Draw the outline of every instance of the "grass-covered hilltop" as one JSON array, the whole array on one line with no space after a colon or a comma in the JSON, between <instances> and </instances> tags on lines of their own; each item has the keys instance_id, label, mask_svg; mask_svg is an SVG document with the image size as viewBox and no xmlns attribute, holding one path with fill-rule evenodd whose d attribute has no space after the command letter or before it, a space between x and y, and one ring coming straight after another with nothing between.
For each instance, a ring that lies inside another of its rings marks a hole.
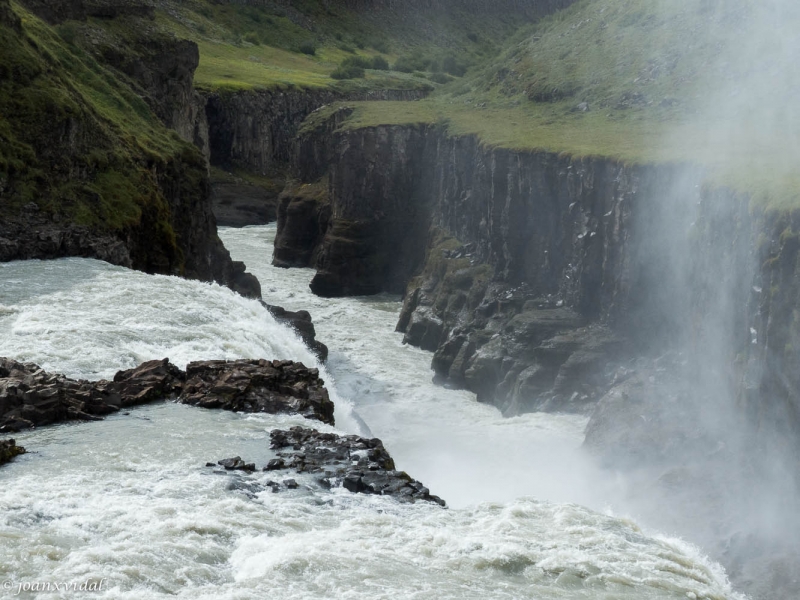
<instances>
[{"instance_id":1,"label":"grass-covered hilltop","mask_svg":"<svg viewBox=\"0 0 800 600\"><path fill-rule=\"evenodd\" d=\"M632 163L696 162L709 168L712 180L747 192L770 206L795 206L800 183L795 166L800 135L796 98L799 84L798 44L787 44L800 24L800 8L786 3L762 3L748 0L714 1L583 0L534 24L524 25L505 41L499 53L470 69L466 75L438 88L428 101L410 106L360 105L351 121L353 126L386 122L445 121L454 134L478 134L485 144L516 149L541 149L581 156L606 156Z\"/></svg>"}]
</instances>

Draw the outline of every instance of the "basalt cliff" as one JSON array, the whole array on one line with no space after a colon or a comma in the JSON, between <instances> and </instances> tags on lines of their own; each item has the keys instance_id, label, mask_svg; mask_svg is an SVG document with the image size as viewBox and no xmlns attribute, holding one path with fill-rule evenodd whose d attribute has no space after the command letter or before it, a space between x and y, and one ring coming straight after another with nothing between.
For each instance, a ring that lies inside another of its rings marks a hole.
<instances>
[{"instance_id":1,"label":"basalt cliff","mask_svg":"<svg viewBox=\"0 0 800 600\"><path fill-rule=\"evenodd\" d=\"M612 455L643 447L654 461L670 454L687 420L715 421L713 415L730 414L719 403L736 403L760 432L782 430L796 444L798 384L798 305L799 293L798 212L767 212L752 207L747 196L706 184L701 168L686 164L635 166L599 158L576 158L544 152L522 152L484 147L477 138L453 136L437 125L343 127L349 111L345 106L301 133L294 147L294 182L284 191L279 209L274 262L280 266L312 266L318 271L310 286L318 295L335 296L392 292L405 296L398 327L407 343L433 351L432 367L439 382L473 390L481 401L493 403L508 415L540 410L594 413L586 443ZM679 437L686 447L711 443L684 431ZM682 407L669 423L665 402ZM725 429L721 417L711 430Z\"/></svg>"},{"instance_id":2,"label":"basalt cliff","mask_svg":"<svg viewBox=\"0 0 800 600\"><path fill-rule=\"evenodd\" d=\"M226 285L249 296L260 296L258 282L245 272L244 264L233 262L218 237L211 204L207 165L202 149L207 146L204 103L193 88L193 75L200 56L195 43L162 36L146 29L154 17L153 8L140 3L72 1L10 3L4 0L0 3L0 42L3 58L0 67L0 108L4 116L0 157L0 261L69 256L91 257L152 273L176 274ZM120 18L138 19L138 33L117 37L98 27L91 28L91 19L111 20Z\"/></svg>"}]
</instances>

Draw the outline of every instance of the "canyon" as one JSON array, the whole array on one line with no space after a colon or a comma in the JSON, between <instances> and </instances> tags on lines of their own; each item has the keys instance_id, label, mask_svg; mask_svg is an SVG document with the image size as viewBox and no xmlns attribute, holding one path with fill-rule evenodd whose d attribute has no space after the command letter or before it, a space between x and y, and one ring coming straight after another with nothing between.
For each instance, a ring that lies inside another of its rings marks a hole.
<instances>
[{"instance_id":1,"label":"canyon","mask_svg":"<svg viewBox=\"0 0 800 600\"><path fill-rule=\"evenodd\" d=\"M769 490L776 477L794 489L800 438L800 209L762 206L749 194L715 180L696 162L636 162L587 154L503 147L431 119L399 124L362 123L353 118L359 103L416 103L435 88L353 90L276 86L266 89L201 89L193 81L201 56L197 42L144 35L122 48L109 39L94 40L90 57L114 72L158 120L156 140L170 140L161 154L130 141L91 105L69 92L76 108L60 112L46 135L32 142L46 177L14 168L0 180L0 201L9 207L0 220L0 261L86 256L140 271L216 282L252 299L262 297L261 283L223 246L216 225L248 226L278 221L272 263L277 267L315 269L309 289L323 299L388 294L403 298L396 327L405 344L430 352L433 381L450 390L466 390L510 419L541 412L587 419L583 447L608 470L660 469L679 491L703 489L723 513L726 488L710 475L723 472ZM14 431L37 424L96 417L127 406L125 398L87 410L80 398L118 394L113 382L60 381L81 397L50 406L51 388L39 399L52 414L27 410L18 401L3 430ZM156 4L70 1L47 3L29 1L24 5L49 24L130 16L154 21ZM91 183L111 173L114 190L136 189L136 217L99 223L75 217L69 184L86 184L80 200L100 208L105 198ZM231 382L211 379L226 363L192 364L196 376L188 403L240 411L243 402L209 392L230 383L244 395L253 376L244 363ZM760 554L743 541L728 537L710 542L709 551L741 580L738 568ZM292 326L322 362L329 350L316 340L311 315L264 304L276 320ZM51 60L26 31L8 0L0 0L2 35ZM379 473L395 480L394 493L440 501L387 462ZM53 74L45 68L34 75L7 68L0 77L16 93ZM344 2L350 10L374 8L384 15L408 12L393 2ZM322 387L321 409L293 410L333 424L333 407ZM352 474L351 491L369 492L372 474L365 470ZM125 140L125 157L97 158L92 149L120 144ZM531 19L565 8L571 1L537 3ZM14 363L18 378L38 373L50 385L57 381L34 366ZM230 4L281 6L294 21L291 3L243 1ZM274 400L269 389L254 400L266 413ZM491 10L525 10L524 3L511 0ZM423 0L419 10L442 12L441 2ZM32 184L42 200L28 201ZM342 441L324 432L322 442ZM4 455L19 453L11 441ZM467 11L487 6L464 2ZM352 438L359 449L370 440Z\"/></svg>"}]
</instances>

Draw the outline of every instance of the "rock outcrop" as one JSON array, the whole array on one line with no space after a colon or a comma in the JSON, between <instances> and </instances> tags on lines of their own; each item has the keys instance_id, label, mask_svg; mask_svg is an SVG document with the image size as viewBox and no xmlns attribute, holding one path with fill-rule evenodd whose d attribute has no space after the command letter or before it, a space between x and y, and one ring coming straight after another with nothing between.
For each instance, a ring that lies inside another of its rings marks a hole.
<instances>
[{"instance_id":1,"label":"rock outcrop","mask_svg":"<svg viewBox=\"0 0 800 600\"><path fill-rule=\"evenodd\" d=\"M274 414L297 414L329 424L334 425L334 407L317 369L308 369L303 364L291 361L263 360L212 361L192 362L187 366L186 381L179 399L182 403L208 408L218 408L240 412L260 412Z\"/></svg>"},{"instance_id":2,"label":"rock outcrop","mask_svg":"<svg viewBox=\"0 0 800 600\"><path fill-rule=\"evenodd\" d=\"M258 174L269 175L274 167L290 164L294 151L294 140L305 118L316 109L340 100L412 100L424 97L430 90L381 90L350 94L332 90L255 90L242 92L222 92L209 94L206 99L206 114L209 130L211 164L224 167L237 166Z\"/></svg>"},{"instance_id":3,"label":"rock outcrop","mask_svg":"<svg viewBox=\"0 0 800 600\"><path fill-rule=\"evenodd\" d=\"M166 360L146 362L135 369L118 372L113 381L102 380L97 382L70 379L60 375L47 373L37 365L0 358L0 432L17 431L24 429L53 424L69 420L100 420L104 416L120 410L167 397L179 389L183 374Z\"/></svg>"},{"instance_id":4,"label":"rock outcrop","mask_svg":"<svg viewBox=\"0 0 800 600\"><path fill-rule=\"evenodd\" d=\"M318 258L317 252L328 229L331 209L326 182L321 181L313 184L288 184L280 196L277 212L277 235L274 242L273 265L281 268L300 267L308 267L316 265Z\"/></svg>"},{"instance_id":5,"label":"rock outcrop","mask_svg":"<svg viewBox=\"0 0 800 600\"><path fill-rule=\"evenodd\" d=\"M293 329L305 344L315 355L322 362L327 361L328 351L327 346L321 342L316 340L316 331L310 313L304 310L298 311L288 311L282 307L268 304L262 302L267 309L278 322L286 325Z\"/></svg>"},{"instance_id":6,"label":"rock outcrop","mask_svg":"<svg viewBox=\"0 0 800 600\"><path fill-rule=\"evenodd\" d=\"M434 502L443 506L445 502L438 497L431 495L427 488L404 472L396 470L394 461L378 438L368 439L353 435L343 436L300 427L294 427L289 430L273 430L270 435L272 448L278 450L278 456L264 468L268 471L292 469L299 473L320 474L318 482L327 487L341 485L350 492L393 496L401 501L413 502L418 500Z\"/></svg>"},{"instance_id":7,"label":"rock outcrop","mask_svg":"<svg viewBox=\"0 0 800 600\"><path fill-rule=\"evenodd\" d=\"M394 497L402 502L429 501L445 507L445 502L437 496L431 495L429 489L404 472L396 470L394 461L378 438L368 439L353 435L343 436L295 426L289 430L273 430L270 435L272 448L277 450L277 456L262 469L273 474L288 470L315 475L315 482L324 488L329 488L341 486L354 493L374 494ZM238 457L221 460L217 464L230 471L255 471L255 464L246 462ZM299 486L293 478L281 483L270 481L265 485L275 492L285 489L295 489ZM244 486L245 491L252 492L257 491L251 486ZM206 466L215 466L213 462Z\"/></svg>"},{"instance_id":8,"label":"rock outcrop","mask_svg":"<svg viewBox=\"0 0 800 600\"><path fill-rule=\"evenodd\" d=\"M10 432L72 420L101 420L105 416L123 409L169 398L177 398L179 402L206 407L240 411L297 414L332 424L334 407L316 369L308 369L299 362L261 360L213 361L190 363L185 373L165 359L145 362L133 369L118 372L112 381L95 381L75 380L59 375L48 373L35 364L19 362L0 357L0 432Z\"/></svg>"},{"instance_id":9,"label":"rock outcrop","mask_svg":"<svg viewBox=\"0 0 800 600\"><path fill-rule=\"evenodd\" d=\"M0 25L3 29L0 108L4 123L4 158L0 166L0 260L79 256L96 258L151 273L171 274L220 283L246 295L259 296L257 281L232 260L218 237L211 205L206 159L194 145L207 149L204 105L193 89L193 75L200 56L196 44L156 33L150 22L154 10L150 3L120 0L59 0L52 2L27 1L26 6L53 24L71 20L63 35L48 31L60 51L44 51L36 39L47 25L20 20L7 0L0 0ZM113 28L104 28L86 17L113 19L121 16L134 21L136 34L122 35ZM77 54L85 57L104 73L91 93L73 83L97 76ZM36 98L41 101L20 102L18 98Z\"/></svg>"},{"instance_id":10,"label":"rock outcrop","mask_svg":"<svg viewBox=\"0 0 800 600\"><path fill-rule=\"evenodd\" d=\"M15 440L10 439L8 440L0 440L0 466L10 461L17 456L26 453L25 447L17 446Z\"/></svg>"},{"instance_id":11,"label":"rock outcrop","mask_svg":"<svg viewBox=\"0 0 800 600\"><path fill-rule=\"evenodd\" d=\"M71 224L58 224L41 215L38 205L32 203L25 206L17 218L0 220L0 262L33 258L48 259L69 256L76 256L96 258L120 266L131 267L133 263L128 246L115 234L95 231L88 227Z\"/></svg>"}]
</instances>

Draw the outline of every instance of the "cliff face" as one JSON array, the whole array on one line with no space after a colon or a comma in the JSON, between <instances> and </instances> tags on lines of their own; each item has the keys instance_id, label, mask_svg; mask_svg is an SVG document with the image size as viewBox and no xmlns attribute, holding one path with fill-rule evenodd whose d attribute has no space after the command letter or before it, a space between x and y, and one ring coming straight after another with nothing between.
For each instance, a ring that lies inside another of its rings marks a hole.
<instances>
[{"instance_id":1,"label":"cliff face","mask_svg":"<svg viewBox=\"0 0 800 600\"><path fill-rule=\"evenodd\" d=\"M68 29L56 30L32 16L22 22L6 0L0 0L0 42L4 59L0 74L0 134L4 140L0 156L0 260L88 256L153 273L174 274L222 283L249 295L259 295L258 283L233 261L217 236L210 200L206 161L190 141L202 146L204 115L192 86L193 73L199 61L195 44L147 34L146 26L123 38L79 20L88 15L112 20L122 14L148 24L154 10L139 3L103 1L39 3L31 1L27 6L53 23L76 18Z\"/></svg>"},{"instance_id":2,"label":"cliff face","mask_svg":"<svg viewBox=\"0 0 800 600\"><path fill-rule=\"evenodd\" d=\"M289 163L293 156L294 140L304 119L315 110L325 105L341 100L412 100L422 98L427 92L410 90L383 90L352 94L346 94L330 90L255 90L251 91L210 93L206 99L206 112L210 141L210 164L227 167L238 166L266 176L275 165Z\"/></svg>"},{"instance_id":3,"label":"cliff face","mask_svg":"<svg viewBox=\"0 0 800 600\"><path fill-rule=\"evenodd\" d=\"M302 134L296 144L296 171L308 179L323 176L328 198L312 210L290 195L280 209L291 217L279 223L275 260L317 267L311 288L322 296L406 291L399 326L407 342L434 351L433 366L438 379L469 388L510 415L533 410L631 411L630 398L648 393L641 385L620 404L610 398L619 385L662 372L691 383L687 392L665 384L650 398L681 397L687 406L680 419L692 414L692 400L705 407L699 419L740 406L787 430L800 431L795 405L797 397L798 278L797 215L765 215L749 208L748 199L727 190L704 187L702 171L689 165L627 166L612 161L483 148L473 137L453 138L434 126L387 126L349 130L323 124ZM321 233L319 214L331 212ZM621 441L607 439L596 444L611 447ZM318 231L300 240L293 232Z\"/></svg>"}]
</instances>

